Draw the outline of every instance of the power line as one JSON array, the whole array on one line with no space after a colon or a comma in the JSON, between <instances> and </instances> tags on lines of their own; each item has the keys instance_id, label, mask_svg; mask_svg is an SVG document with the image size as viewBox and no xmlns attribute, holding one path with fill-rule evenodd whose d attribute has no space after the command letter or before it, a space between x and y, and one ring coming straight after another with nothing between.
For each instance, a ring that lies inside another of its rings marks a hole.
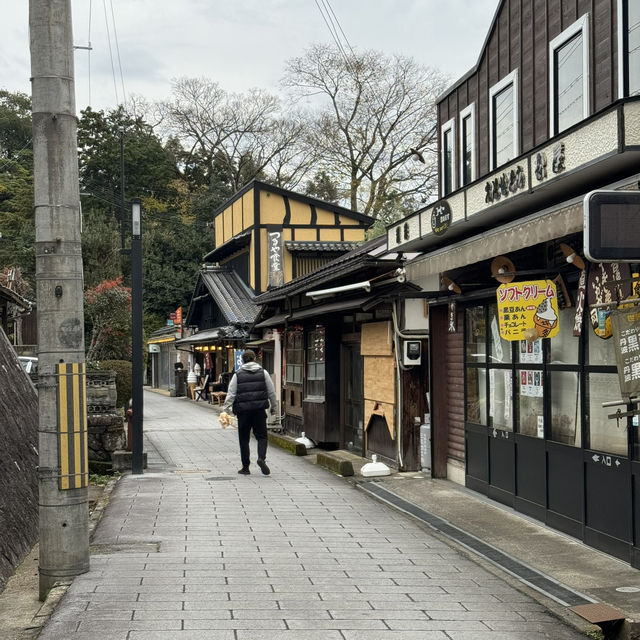
<instances>
[{"instance_id":1,"label":"power line","mask_svg":"<svg viewBox=\"0 0 640 640\"><path fill-rule=\"evenodd\" d=\"M123 103L126 102L126 96L124 84L123 74L121 60L120 55L119 44L116 27L116 23L113 5L113 0L110 0L112 18L113 30L114 36L119 68L120 74L121 85L122 89Z\"/></svg>"},{"instance_id":2,"label":"power line","mask_svg":"<svg viewBox=\"0 0 640 640\"><path fill-rule=\"evenodd\" d=\"M106 0L103 0L103 6L107 36L111 65L113 81L116 103L120 104L118 93L112 50L111 43L111 39L107 13Z\"/></svg>"}]
</instances>

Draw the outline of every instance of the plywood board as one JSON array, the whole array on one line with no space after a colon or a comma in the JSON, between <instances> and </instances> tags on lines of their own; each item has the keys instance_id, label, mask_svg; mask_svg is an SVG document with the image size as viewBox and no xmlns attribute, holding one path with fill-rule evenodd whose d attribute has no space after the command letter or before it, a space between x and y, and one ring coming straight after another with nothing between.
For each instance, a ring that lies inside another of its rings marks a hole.
<instances>
[{"instance_id":1,"label":"plywood board","mask_svg":"<svg viewBox=\"0 0 640 640\"><path fill-rule=\"evenodd\" d=\"M365 431L368 429L372 416L377 415L383 418L387 425L391 439L395 441L395 432L394 405L386 403L382 403L365 399L364 416Z\"/></svg>"},{"instance_id":2,"label":"plywood board","mask_svg":"<svg viewBox=\"0 0 640 640\"><path fill-rule=\"evenodd\" d=\"M395 362L393 357L387 356L367 356L363 358L364 388L364 398L392 404L395 404Z\"/></svg>"},{"instance_id":3,"label":"plywood board","mask_svg":"<svg viewBox=\"0 0 640 640\"><path fill-rule=\"evenodd\" d=\"M361 330L361 352L362 356L391 356L393 352L393 344L391 326L391 321L383 321L385 322L367 323L362 325Z\"/></svg>"},{"instance_id":4,"label":"plywood board","mask_svg":"<svg viewBox=\"0 0 640 640\"><path fill-rule=\"evenodd\" d=\"M395 396L395 361L393 356L367 356L363 358L364 370L364 390L365 408L364 422L366 430L373 414L379 415L385 419L391 438L395 439L395 423L394 418Z\"/></svg>"}]
</instances>

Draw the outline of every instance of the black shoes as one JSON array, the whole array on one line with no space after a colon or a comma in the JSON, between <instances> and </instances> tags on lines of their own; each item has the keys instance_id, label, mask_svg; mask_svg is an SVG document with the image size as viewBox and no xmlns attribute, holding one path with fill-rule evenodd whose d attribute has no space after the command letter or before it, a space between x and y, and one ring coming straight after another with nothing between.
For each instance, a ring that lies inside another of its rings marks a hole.
<instances>
[{"instance_id":1,"label":"black shoes","mask_svg":"<svg viewBox=\"0 0 640 640\"><path fill-rule=\"evenodd\" d=\"M247 475L251 474L250 473L250 471L248 467L242 467L238 472L238 474Z\"/></svg>"},{"instance_id":2,"label":"black shoes","mask_svg":"<svg viewBox=\"0 0 640 640\"><path fill-rule=\"evenodd\" d=\"M270 474L270 470L265 461L263 460L257 460L257 463L261 470L264 475L268 475Z\"/></svg>"}]
</instances>

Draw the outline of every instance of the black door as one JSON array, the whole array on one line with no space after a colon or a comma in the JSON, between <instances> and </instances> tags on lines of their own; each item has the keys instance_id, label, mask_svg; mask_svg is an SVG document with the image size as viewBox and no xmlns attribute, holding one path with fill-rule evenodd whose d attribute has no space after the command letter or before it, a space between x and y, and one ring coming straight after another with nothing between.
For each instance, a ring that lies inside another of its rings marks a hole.
<instances>
[{"instance_id":1,"label":"black door","mask_svg":"<svg viewBox=\"0 0 640 640\"><path fill-rule=\"evenodd\" d=\"M342 369L341 418L341 446L359 455L364 455L364 430L363 369L363 359L361 355L359 342L348 342L342 344Z\"/></svg>"}]
</instances>

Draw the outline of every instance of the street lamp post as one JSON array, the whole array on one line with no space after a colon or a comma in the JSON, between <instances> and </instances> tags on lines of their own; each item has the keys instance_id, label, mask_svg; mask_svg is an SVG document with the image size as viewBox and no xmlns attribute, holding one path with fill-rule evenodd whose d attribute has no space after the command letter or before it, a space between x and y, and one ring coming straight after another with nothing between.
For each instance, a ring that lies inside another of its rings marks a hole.
<instances>
[{"instance_id":1,"label":"street lamp post","mask_svg":"<svg viewBox=\"0 0 640 640\"><path fill-rule=\"evenodd\" d=\"M141 208L141 203L139 199L133 199L132 205L131 277L132 287L132 415L133 431L132 454L132 474L143 474L143 382L142 369L143 365L142 324L143 317L142 310L143 275L142 271Z\"/></svg>"}]
</instances>

